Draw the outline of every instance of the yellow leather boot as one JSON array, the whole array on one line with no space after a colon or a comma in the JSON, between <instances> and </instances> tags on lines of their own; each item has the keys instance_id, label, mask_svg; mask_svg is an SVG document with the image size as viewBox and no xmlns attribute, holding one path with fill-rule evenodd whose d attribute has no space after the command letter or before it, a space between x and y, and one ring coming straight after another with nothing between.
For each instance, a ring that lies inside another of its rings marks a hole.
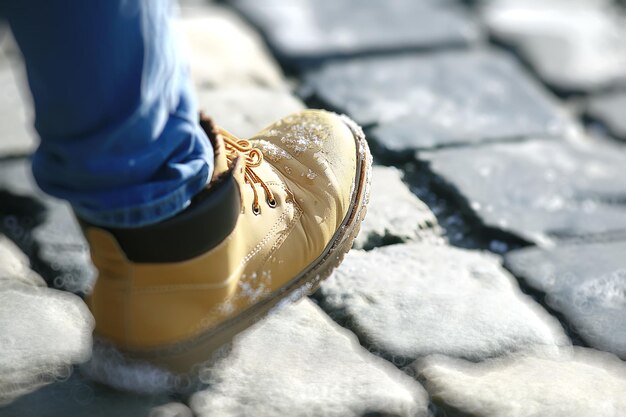
<instances>
[{"instance_id":1,"label":"yellow leather boot","mask_svg":"<svg viewBox=\"0 0 626 417\"><path fill-rule=\"evenodd\" d=\"M239 139L203 118L201 124L213 143L216 155L214 176L206 190L196 197L188 209L174 217L158 224L136 229L105 229L86 224L82 225L100 276L87 302L96 320L95 339L110 343L127 357L142 360L177 374L189 372L194 365L208 360L215 351L282 301L295 299L314 291L339 263L351 246L365 212L369 186L371 158L362 130L347 117L324 111L306 110L278 121L247 140Z\"/></svg>"}]
</instances>

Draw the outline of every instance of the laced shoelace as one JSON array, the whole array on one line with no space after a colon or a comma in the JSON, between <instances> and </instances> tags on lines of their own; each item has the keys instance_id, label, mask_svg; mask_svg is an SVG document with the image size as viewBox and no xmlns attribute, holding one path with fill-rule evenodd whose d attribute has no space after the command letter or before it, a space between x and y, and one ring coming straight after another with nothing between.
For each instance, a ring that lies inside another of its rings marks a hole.
<instances>
[{"instance_id":1,"label":"laced shoelace","mask_svg":"<svg viewBox=\"0 0 626 417\"><path fill-rule=\"evenodd\" d=\"M253 212L256 216L260 213L259 196L255 184L259 184L263 188L268 206L272 208L276 207L276 201L272 192L265 182L254 172L253 168L260 166L263 161L263 154L259 149L252 147L251 143L245 139L240 139L231 133L221 128L219 130L223 138L226 152L226 156L230 166L238 156L243 156L245 165L244 176L245 182L251 186L254 195L252 207Z\"/></svg>"}]
</instances>

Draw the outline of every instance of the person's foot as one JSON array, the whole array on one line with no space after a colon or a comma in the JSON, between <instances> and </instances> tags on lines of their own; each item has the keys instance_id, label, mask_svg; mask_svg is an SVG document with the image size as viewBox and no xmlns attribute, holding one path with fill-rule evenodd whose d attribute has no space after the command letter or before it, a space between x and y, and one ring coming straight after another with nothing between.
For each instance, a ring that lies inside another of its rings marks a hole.
<instances>
[{"instance_id":1,"label":"person's foot","mask_svg":"<svg viewBox=\"0 0 626 417\"><path fill-rule=\"evenodd\" d=\"M142 359L175 373L186 373L196 364L209 359L212 353L283 300L293 300L314 291L339 263L350 248L363 218L368 197L371 157L361 129L346 117L323 111L307 110L282 119L247 140L238 139L203 117L201 123L214 145L216 156L215 174L208 188L195 199L187 210L159 224L137 229L105 229L82 224L99 276L88 304L96 320L95 337L111 343L129 357Z\"/></svg>"}]
</instances>

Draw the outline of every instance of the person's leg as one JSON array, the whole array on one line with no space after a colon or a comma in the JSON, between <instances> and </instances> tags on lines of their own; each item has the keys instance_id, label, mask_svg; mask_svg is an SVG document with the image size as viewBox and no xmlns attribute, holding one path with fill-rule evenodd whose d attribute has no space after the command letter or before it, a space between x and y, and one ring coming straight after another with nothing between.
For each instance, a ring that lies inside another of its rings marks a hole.
<instances>
[{"instance_id":1,"label":"person's leg","mask_svg":"<svg viewBox=\"0 0 626 417\"><path fill-rule=\"evenodd\" d=\"M25 59L29 82L35 105L35 126L42 142L33 158L33 172L39 186L47 193L69 201L80 218L95 224L112 227L136 227L157 222L174 215L189 205L191 197L200 191L211 177L214 152L205 134L199 126L187 69L177 52L169 23L169 0L3 0L0 11L7 19Z\"/></svg>"},{"instance_id":2,"label":"person's leg","mask_svg":"<svg viewBox=\"0 0 626 417\"><path fill-rule=\"evenodd\" d=\"M100 381L116 386L126 384L129 364L142 374L147 362L173 373L189 373L285 298L300 297L314 290L350 249L364 214L372 162L362 130L348 119L330 112L307 110L282 119L248 139L237 138L203 116L199 130L167 29L165 9L154 0L91 0L78 7L68 0L27 0L40 9L23 11L25 0L10 0L9 18L25 54L37 109L37 127L44 141L35 159L35 175L45 191L70 200L78 213L99 278L86 300L96 321L96 345L113 346L127 355L116 372L108 354L94 354L88 373ZM204 186L211 174L211 185L194 199L189 208L170 218L141 227L121 228L156 220L185 206L192 193ZM141 391L155 386L151 379Z\"/></svg>"}]
</instances>

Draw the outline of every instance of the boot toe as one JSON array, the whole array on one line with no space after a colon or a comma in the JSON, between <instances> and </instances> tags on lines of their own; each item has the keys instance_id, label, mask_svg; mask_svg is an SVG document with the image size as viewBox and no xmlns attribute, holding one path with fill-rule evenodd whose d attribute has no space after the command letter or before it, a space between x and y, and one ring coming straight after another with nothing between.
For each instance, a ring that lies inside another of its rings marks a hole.
<instances>
[{"instance_id":1,"label":"boot toe","mask_svg":"<svg viewBox=\"0 0 626 417\"><path fill-rule=\"evenodd\" d=\"M251 139L262 151L272 166L283 176L299 206L303 209L304 214L315 218L319 224L320 219L328 220L337 227L348 211L357 174L357 167L360 156L357 139L343 117L331 112L320 110L306 110L281 119L260 132Z\"/></svg>"}]
</instances>

